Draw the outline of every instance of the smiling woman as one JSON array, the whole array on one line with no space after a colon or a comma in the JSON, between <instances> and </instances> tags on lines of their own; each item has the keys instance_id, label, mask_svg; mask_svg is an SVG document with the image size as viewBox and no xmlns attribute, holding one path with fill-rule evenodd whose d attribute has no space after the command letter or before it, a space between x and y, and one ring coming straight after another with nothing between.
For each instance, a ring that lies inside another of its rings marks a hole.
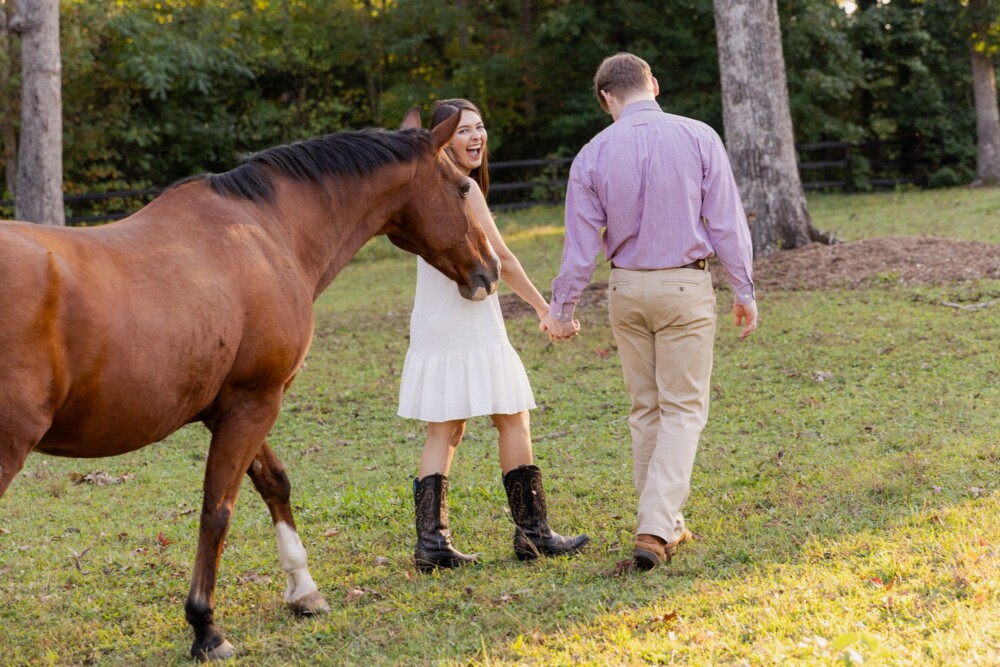
<instances>
[{"instance_id":1,"label":"smiling woman","mask_svg":"<svg viewBox=\"0 0 1000 667\"><path fill-rule=\"evenodd\" d=\"M536 405L521 358L509 342L497 294L475 304L461 299L452 284L438 270L418 259L417 286L410 326L410 347L404 365L400 387L399 416L427 422L427 436L414 488L417 540L414 558L418 570L427 571L475 562L476 556L463 554L453 546L448 520L448 472L455 452L464 435L466 419L489 414L498 432L499 460L515 525L514 552L521 561L544 555L574 554L589 541L586 535L566 539L549 529L540 470L533 463L528 411ZM487 135L479 109L468 100L440 101L432 117L432 129L457 112L461 115L446 149L457 168L480 186L471 188L468 199L470 210L480 222L500 263L502 280L542 318L549 306L502 239L486 203L485 194L488 188Z\"/></svg>"}]
</instances>

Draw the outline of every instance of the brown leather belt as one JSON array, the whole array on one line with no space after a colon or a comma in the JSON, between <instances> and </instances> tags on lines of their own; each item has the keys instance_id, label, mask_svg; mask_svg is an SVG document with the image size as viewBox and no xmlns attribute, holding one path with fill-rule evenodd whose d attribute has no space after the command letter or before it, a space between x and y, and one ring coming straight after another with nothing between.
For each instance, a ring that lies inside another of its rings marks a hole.
<instances>
[{"instance_id":1,"label":"brown leather belt","mask_svg":"<svg viewBox=\"0 0 1000 667\"><path fill-rule=\"evenodd\" d=\"M671 268L705 270L708 265L708 259L700 259L679 267L668 267ZM663 270L661 269L625 269L628 270L646 271L655 270ZM617 266L612 262L610 267L614 269L621 268L626 268Z\"/></svg>"}]
</instances>

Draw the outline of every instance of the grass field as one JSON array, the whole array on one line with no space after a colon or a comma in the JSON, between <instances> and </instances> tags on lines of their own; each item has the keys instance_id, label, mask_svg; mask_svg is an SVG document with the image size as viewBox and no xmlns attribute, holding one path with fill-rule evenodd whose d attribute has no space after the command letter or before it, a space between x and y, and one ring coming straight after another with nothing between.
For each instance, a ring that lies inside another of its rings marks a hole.
<instances>
[{"instance_id":1,"label":"grass field","mask_svg":"<svg viewBox=\"0 0 1000 667\"><path fill-rule=\"evenodd\" d=\"M493 431L486 419L472 420L452 470L452 526L459 549L481 553L478 566L426 576L414 573L411 482L422 445L422 426L394 416L399 373L405 353L415 263L379 240L367 247L317 302L317 337L270 439L294 483L293 502L314 577L333 609L325 616L301 620L283 609L284 584L268 514L250 485L245 485L220 569L216 617L241 654L231 665L625 665L658 664L725 665L1000 665L1000 381L1000 307L962 310L940 306L943 301L1000 299L1000 281L918 288L890 286L862 291L769 292L761 304L762 326L750 341L740 343L728 319L720 316L710 422L702 438L686 518L698 537L667 566L648 573L618 573L616 563L631 556L636 499L632 484L626 400L606 311L583 310L581 336L567 344L548 344L528 317L508 321L509 336L525 362L540 407L532 413L537 459L546 476L552 527L564 533L588 532L594 541L581 557L524 564L514 560ZM0 503L0 665L184 665L191 641L183 611L195 546L207 431L193 425L152 448L109 460L67 460L33 456ZM1000 243L1000 192L955 190L809 198L816 224L849 240L885 235L926 234ZM505 236L544 293L557 269L562 242L560 212L554 208L501 216ZM73 480L99 471L119 482L100 486Z\"/></svg>"}]
</instances>

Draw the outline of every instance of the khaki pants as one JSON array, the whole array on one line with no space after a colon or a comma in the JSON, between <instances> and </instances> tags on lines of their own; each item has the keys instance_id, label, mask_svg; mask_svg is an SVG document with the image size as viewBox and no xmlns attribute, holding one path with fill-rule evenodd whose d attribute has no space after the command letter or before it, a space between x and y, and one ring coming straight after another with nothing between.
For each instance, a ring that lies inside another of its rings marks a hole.
<instances>
[{"instance_id":1,"label":"khaki pants","mask_svg":"<svg viewBox=\"0 0 1000 667\"><path fill-rule=\"evenodd\" d=\"M609 284L609 312L622 366L625 385L632 402L630 421L633 444L634 479L639 498L637 533L654 534L670 542L679 537L685 526L681 510L689 493L692 470L700 434L707 420L716 318L716 302L710 272L691 269L673 269L654 271L634 271L612 268Z\"/></svg>"}]
</instances>

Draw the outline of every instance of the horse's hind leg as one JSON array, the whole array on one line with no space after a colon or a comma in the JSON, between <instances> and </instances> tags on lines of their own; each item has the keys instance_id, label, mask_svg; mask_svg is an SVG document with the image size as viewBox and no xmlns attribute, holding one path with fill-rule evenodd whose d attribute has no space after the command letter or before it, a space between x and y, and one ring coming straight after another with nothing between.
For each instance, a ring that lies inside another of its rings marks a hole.
<instances>
[{"instance_id":1,"label":"horse's hind leg","mask_svg":"<svg viewBox=\"0 0 1000 667\"><path fill-rule=\"evenodd\" d=\"M244 473L248 468L265 440L267 434L276 419L280 405L280 394L261 398L246 398L234 404L209 425L213 435L206 467L203 502L197 551L189 594L185 604L186 618L196 634L190 654L198 660L215 660L232 656L236 651L214 622L214 593L221 554Z\"/></svg>"},{"instance_id":2,"label":"horse's hind leg","mask_svg":"<svg viewBox=\"0 0 1000 667\"><path fill-rule=\"evenodd\" d=\"M307 568L307 555L297 532L290 504L291 485L282 465L265 441L247 472L270 511L277 539L280 563L288 578L288 584L284 597L286 604L295 612L306 615L329 611L329 606L319 592Z\"/></svg>"},{"instance_id":3,"label":"horse's hind leg","mask_svg":"<svg viewBox=\"0 0 1000 667\"><path fill-rule=\"evenodd\" d=\"M22 468L28 456L48 428L48 422L44 424L21 424L19 428L11 428L10 424L0 424L0 498L2 498L13 479Z\"/></svg>"},{"instance_id":4,"label":"horse's hind leg","mask_svg":"<svg viewBox=\"0 0 1000 667\"><path fill-rule=\"evenodd\" d=\"M23 466L26 459L32 448L30 443L14 440L0 433L0 498L2 498L11 482Z\"/></svg>"}]
</instances>

